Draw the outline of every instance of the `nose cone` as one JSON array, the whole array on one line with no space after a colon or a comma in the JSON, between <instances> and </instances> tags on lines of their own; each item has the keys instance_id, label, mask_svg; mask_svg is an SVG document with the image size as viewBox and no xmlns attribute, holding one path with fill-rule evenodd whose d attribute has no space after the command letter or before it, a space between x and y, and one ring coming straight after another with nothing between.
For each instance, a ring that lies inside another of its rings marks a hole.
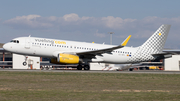
<instances>
[{"instance_id":1,"label":"nose cone","mask_svg":"<svg viewBox=\"0 0 180 101\"><path fill-rule=\"evenodd\" d=\"M7 43L3 45L3 49L8 51L10 47L9 47L8 43Z\"/></svg>"}]
</instances>

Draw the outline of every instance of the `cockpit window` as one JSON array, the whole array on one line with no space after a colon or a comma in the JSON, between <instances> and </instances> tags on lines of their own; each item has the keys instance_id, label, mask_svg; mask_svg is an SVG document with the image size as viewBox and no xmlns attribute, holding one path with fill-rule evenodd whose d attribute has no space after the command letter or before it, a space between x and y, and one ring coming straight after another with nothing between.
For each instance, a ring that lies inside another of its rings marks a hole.
<instances>
[{"instance_id":1,"label":"cockpit window","mask_svg":"<svg viewBox=\"0 0 180 101\"><path fill-rule=\"evenodd\" d=\"M12 40L9 42L15 43L19 43L19 40Z\"/></svg>"}]
</instances>

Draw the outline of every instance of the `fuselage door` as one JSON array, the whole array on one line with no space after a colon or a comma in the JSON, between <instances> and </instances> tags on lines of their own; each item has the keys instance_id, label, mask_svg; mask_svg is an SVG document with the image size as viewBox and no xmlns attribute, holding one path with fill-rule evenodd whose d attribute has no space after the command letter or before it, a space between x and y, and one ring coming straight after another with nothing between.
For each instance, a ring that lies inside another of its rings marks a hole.
<instances>
[{"instance_id":1,"label":"fuselage door","mask_svg":"<svg viewBox=\"0 0 180 101\"><path fill-rule=\"evenodd\" d=\"M30 49L30 39L26 39L25 42L25 47L26 49Z\"/></svg>"}]
</instances>

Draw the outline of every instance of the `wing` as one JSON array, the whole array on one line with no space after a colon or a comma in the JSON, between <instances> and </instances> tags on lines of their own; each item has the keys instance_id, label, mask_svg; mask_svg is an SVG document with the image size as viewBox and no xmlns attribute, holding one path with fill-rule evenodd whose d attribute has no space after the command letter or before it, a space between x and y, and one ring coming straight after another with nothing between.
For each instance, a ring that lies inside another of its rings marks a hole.
<instances>
[{"instance_id":1,"label":"wing","mask_svg":"<svg viewBox=\"0 0 180 101\"><path fill-rule=\"evenodd\" d=\"M99 54L112 52L113 50L121 48L125 46L126 46L126 45L128 42L131 36L130 34L122 43L121 45L109 48L96 50L83 52L78 52L75 54L80 55L98 55Z\"/></svg>"}]
</instances>

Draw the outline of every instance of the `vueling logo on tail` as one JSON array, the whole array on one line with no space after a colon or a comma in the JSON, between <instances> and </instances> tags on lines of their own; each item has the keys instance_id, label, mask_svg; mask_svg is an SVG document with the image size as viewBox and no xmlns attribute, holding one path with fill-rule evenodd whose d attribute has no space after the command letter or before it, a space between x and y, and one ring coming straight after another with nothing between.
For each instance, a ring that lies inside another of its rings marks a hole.
<instances>
[{"instance_id":1,"label":"vueling logo on tail","mask_svg":"<svg viewBox=\"0 0 180 101\"><path fill-rule=\"evenodd\" d=\"M137 50L129 60L129 61L136 62L141 62L154 60L156 57L155 58L154 54L158 54L161 53L164 47L169 31L171 26L169 25L162 25L143 45L139 46Z\"/></svg>"}]
</instances>

